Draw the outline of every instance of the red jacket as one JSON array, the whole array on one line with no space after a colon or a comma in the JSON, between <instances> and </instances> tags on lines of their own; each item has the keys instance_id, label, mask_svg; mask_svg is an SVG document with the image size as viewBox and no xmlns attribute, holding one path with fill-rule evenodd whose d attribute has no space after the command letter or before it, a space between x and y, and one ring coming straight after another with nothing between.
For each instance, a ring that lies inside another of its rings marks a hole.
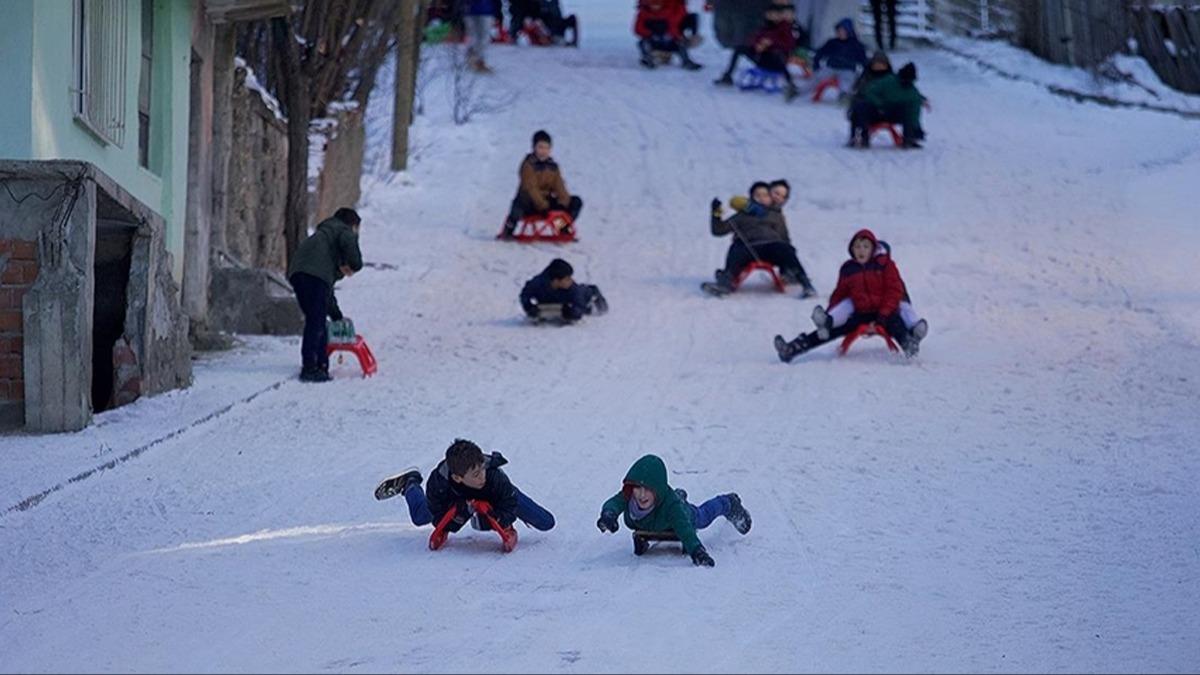
<instances>
[{"instance_id":1,"label":"red jacket","mask_svg":"<svg viewBox=\"0 0 1200 675\"><path fill-rule=\"evenodd\" d=\"M852 258L842 265L837 285L829 300L830 309L846 298L852 299L856 313L874 313L883 321L897 310L904 295L904 285L897 267L883 248L879 247L877 238L870 230L864 229L855 233L851 239L850 248L858 238L867 237L876 247L875 255L863 265Z\"/></svg>"},{"instance_id":2,"label":"red jacket","mask_svg":"<svg viewBox=\"0 0 1200 675\"><path fill-rule=\"evenodd\" d=\"M668 35L674 39L679 40L683 39L682 30L682 23L687 15L685 2L678 0L663 0L659 9L655 10L651 9L644 2L640 4L634 27L635 33L641 38L650 38L652 34L646 22L658 20L666 22L668 29Z\"/></svg>"},{"instance_id":3,"label":"red jacket","mask_svg":"<svg viewBox=\"0 0 1200 675\"><path fill-rule=\"evenodd\" d=\"M764 26L753 35L748 42L748 46L752 49L757 49L759 42L765 39L771 42L766 51L778 54L785 62L796 49L796 38L790 23L783 21L778 21Z\"/></svg>"}]
</instances>

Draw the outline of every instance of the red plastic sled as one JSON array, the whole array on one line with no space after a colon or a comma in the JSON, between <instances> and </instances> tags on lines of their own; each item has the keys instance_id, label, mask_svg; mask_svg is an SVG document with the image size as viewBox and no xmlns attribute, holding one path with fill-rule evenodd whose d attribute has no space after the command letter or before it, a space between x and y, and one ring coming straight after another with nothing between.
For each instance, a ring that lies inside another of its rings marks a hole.
<instances>
[{"instance_id":1,"label":"red plastic sled","mask_svg":"<svg viewBox=\"0 0 1200 675\"><path fill-rule=\"evenodd\" d=\"M882 122L871 125L869 129L869 133L872 137L876 133L882 131L887 131L890 135L894 145L900 147L903 142L903 138L892 123L886 122Z\"/></svg>"},{"instance_id":2,"label":"red plastic sled","mask_svg":"<svg viewBox=\"0 0 1200 675\"><path fill-rule=\"evenodd\" d=\"M751 273L757 270L763 271L770 275L773 284L776 290L781 293L786 293L786 289L782 280L779 276L774 265L770 263L762 261L754 261L745 267L739 274L733 283L733 287L736 291Z\"/></svg>"},{"instance_id":3,"label":"red plastic sled","mask_svg":"<svg viewBox=\"0 0 1200 675\"><path fill-rule=\"evenodd\" d=\"M521 243L529 243L541 241L556 243L566 243L576 241L575 227L573 221L567 212L559 210L552 210L545 214L534 214L525 216L514 230L511 239ZM506 239L503 228L496 238ZM561 228L555 225L556 220L565 223Z\"/></svg>"},{"instance_id":4,"label":"red plastic sled","mask_svg":"<svg viewBox=\"0 0 1200 675\"><path fill-rule=\"evenodd\" d=\"M357 358L363 373L363 377L369 377L377 372L377 361L361 335L356 335L353 343L334 343L332 342L327 345L327 356L332 354L336 351L348 351L353 353Z\"/></svg>"},{"instance_id":5,"label":"red plastic sled","mask_svg":"<svg viewBox=\"0 0 1200 675\"><path fill-rule=\"evenodd\" d=\"M503 528L491 514L491 504L482 500L468 500L471 505L479 515L485 519L489 525L501 537L502 549L505 553L515 550L518 542L518 537L515 527ZM429 540L429 549L435 551L440 549L445 544L449 534L448 529L449 524L457 513L457 506L452 506L437 524Z\"/></svg>"},{"instance_id":6,"label":"red plastic sled","mask_svg":"<svg viewBox=\"0 0 1200 675\"><path fill-rule=\"evenodd\" d=\"M818 82L812 96L812 102L816 103L820 102L825 92L830 89L840 92L840 79L837 74L833 74Z\"/></svg>"},{"instance_id":7,"label":"red plastic sled","mask_svg":"<svg viewBox=\"0 0 1200 675\"><path fill-rule=\"evenodd\" d=\"M874 323L867 323L859 326L853 331L846 335L839 348L839 354L845 355L852 344L861 337L869 337L873 335L878 335L884 338L890 352L898 352L899 348L894 341L885 328Z\"/></svg>"}]
</instances>

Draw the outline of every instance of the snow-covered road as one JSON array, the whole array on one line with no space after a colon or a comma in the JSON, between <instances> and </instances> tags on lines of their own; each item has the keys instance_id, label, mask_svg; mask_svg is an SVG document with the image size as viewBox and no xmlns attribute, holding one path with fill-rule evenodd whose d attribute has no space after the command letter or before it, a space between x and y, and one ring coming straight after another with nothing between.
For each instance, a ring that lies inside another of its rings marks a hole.
<instances>
[{"instance_id":1,"label":"snow-covered road","mask_svg":"<svg viewBox=\"0 0 1200 675\"><path fill-rule=\"evenodd\" d=\"M519 97L514 105L453 128L442 80L425 86L426 112L413 131L420 153L410 173L365 179L363 251L377 266L341 284L338 298L380 358L380 374L362 381L348 362L327 386L299 384L296 339L253 338L234 352L202 357L194 387L104 414L78 435L0 438L0 671L1131 671L1193 671L1200 666L1200 459L1200 292L1195 197L1200 158L1198 124L1167 115L1076 104L929 48L896 54L920 66L919 86L933 101L927 149L847 151L842 108L711 87L727 54L706 43L700 72L640 70L629 34L630 2L571 0L584 25L579 51L494 48L486 93ZM796 247L823 296L831 290L851 232L865 225L890 242L911 294L933 328L918 360L905 362L868 340L841 359L827 349L781 365L770 337L806 330L813 302L771 293L763 283L719 301L697 289L723 261L727 241L708 236L707 202L781 176L794 185L787 216ZM370 491L382 476L414 463L426 473L459 435L506 454L514 483L557 515L553 532L522 529L518 551L502 556L491 533L464 533L433 554L399 501L375 502ZM722 521L700 533L717 566L699 570L672 553L633 557L628 534L600 535L594 521L632 461L656 452L695 501L734 489L755 518L745 538ZM578 244L525 246L493 242L533 130L549 129L569 187L585 199ZM522 283L559 254L605 291L613 312L566 329L525 325L515 299ZM372 162L388 150L388 72L368 114ZM67 479L183 429L131 459L72 484ZM29 510L2 512L23 499L61 485Z\"/></svg>"}]
</instances>

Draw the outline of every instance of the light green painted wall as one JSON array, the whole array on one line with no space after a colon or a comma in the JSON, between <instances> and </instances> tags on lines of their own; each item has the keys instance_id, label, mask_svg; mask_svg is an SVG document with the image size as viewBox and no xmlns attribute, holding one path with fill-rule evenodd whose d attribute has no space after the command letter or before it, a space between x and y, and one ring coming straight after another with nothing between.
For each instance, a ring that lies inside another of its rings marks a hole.
<instances>
[{"instance_id":1,"label":"light green painted wall","mask_svg":"<svg viewBox=\"0 0 1200 675\"><path fill-rule=\"evenodd\" d=\"M101 141L74 118L70 87L73 79L72 20L72 0L34 0L33 5L30 159L74 159L92 162L142 202L160 214L166 222L166 245L173 258L173 270L177 280L182 278L187 159L190 43L193 0L155 0L154 65L151 112L152 123L151 170L138 165L138 88L141 42L141 0L127 0L128 47L126 52L125 133L121 148Z\"/></svg>"},{"instance_id":2,"label":"light green painted wall","mask_svg":"<svg viewBox=\"0 0 1200 675\"><path fill-rule=\"evenodd\" d=\"M0 0L0 90L11 104L0 105L0 159L16 159L27 158L30 154L30 142L32 82L31 77L33 4L34 0Z\"/></svg>"}]
</instances>

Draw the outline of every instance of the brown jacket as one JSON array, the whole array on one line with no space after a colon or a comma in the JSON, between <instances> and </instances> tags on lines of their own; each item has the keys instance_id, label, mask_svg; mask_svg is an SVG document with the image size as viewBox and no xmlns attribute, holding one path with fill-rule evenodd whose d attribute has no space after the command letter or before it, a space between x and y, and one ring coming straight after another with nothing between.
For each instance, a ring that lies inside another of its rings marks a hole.
<instances>
[{"instance_id":1,"label":"brown jacket","mask_svg":"<svg viewBox=\"0 0 1200 675\"><path fill-rule=\"evenodd\" d=\"M552 158L540 162L535 155L531 153L524 158L519 170L520 180L519 192L528 196L539 211L548 211L553 203L564 208L569 204L571 197L562 178L557 164Z\"/></svg>"}]
</instances>

